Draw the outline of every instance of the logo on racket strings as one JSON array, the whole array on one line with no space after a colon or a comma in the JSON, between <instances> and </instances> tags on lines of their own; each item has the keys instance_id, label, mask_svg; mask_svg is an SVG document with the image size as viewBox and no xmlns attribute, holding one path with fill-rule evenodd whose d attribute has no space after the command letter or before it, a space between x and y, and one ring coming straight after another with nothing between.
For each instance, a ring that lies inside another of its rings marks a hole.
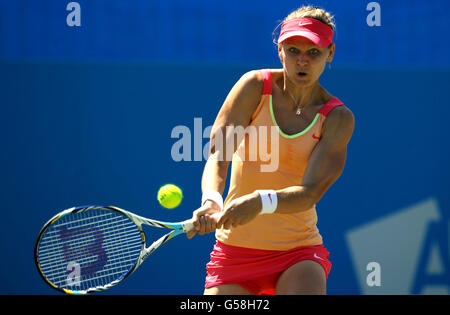
<instances>
[{"instance_id":1,"label":"logo on racket strings","mask_svg":"<svg viewBox=\"0 0 450 315\"><path fill-rule=\"evenodd\" d=\"M82 278L91 276L103 269L107 262L107 257L106 252L103 248L103 234L97 227L88 227L68 229L64 227L59 229L59 235L62 245L64 256L64 260L68 263L66 267L67 276L66 281L67 285L72 286L79 286Z\"/></svg>"}]
</instances>

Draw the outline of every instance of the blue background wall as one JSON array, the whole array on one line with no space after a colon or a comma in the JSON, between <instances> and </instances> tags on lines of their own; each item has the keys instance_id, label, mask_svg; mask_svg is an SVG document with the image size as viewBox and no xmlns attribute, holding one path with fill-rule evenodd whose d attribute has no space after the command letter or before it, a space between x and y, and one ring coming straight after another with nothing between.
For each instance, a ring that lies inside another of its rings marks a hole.
<instances>
[{"instance_id":1,"label":"blue background wall","mask_svg":"<svg viewBox=\"0 0 450 315\"><path fill-rule=\"evenodd\" d=\"M78 1L81 7L81 27L69 27L66 23L68 1L0 0L0 128L1 154L0 207L2 211L0 249L2 254L0 276L1 294L54 293L39 277L33 262L34 241L42 225L59 210L81 204L112 204L148 217L177 222L189 217L199 204L201 195L200 184L204 161L173 162L170 150L177 139L170 138L173 128L182 124L194 131L194 118L202 118L203 128L212 124L219 109L229 90L242 74L252 69L280 67L271 34L286 13L304 4L300 1L224 1ZM318 204L319 227L331 256L333 267L328 283L328 294L431 293L448 293L450 289L450 258L449 253L450 199L447 191L450 172L449 128L447 118L450 113L447 91L450 81L449 40L438 37L450 30L446 18L450 4L446 1L378 1L381 7L381 27L369 27L366 22L368 1L309 1L323 6L335 15L337 23L336 41L337 51L331 69L325 69L321 82L329 91L340 98L355 114L356 126L343 175ZM108 292L112 294L202 294L206 265L214 240L212 234L188 241L182 236L162 247L128 280ZM156 190L169 181L183 188L185 198L181 206L174 210L163 209L156 202ZM381 265L381 287L370 287L366 281L366 265L373 260Z\"/></svg>"}]
</instances>

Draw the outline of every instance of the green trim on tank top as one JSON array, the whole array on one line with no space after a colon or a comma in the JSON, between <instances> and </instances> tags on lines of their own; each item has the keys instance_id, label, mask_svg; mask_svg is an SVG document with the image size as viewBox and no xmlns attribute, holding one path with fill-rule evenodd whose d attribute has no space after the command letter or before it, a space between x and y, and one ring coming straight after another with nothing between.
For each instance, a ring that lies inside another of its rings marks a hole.
<instances>
[{"instance_id":1,"label":"green trim on tank top","mask_svg":"<svg viewBox=\"0 0 450 315\"><path fill-rule=\"evenodd\" d=\"M297 134L289 135L283 132L276 121L273 110L272 97L272 95L270 95L270 102L269 106L270 108L270 112L273 124L275 125L279 133L284 137L290 139L298 137L308 132L314 125L318 119L320 115L320 113L317 113L314 119L307 128Z\"/></svg>"}]
</instances>

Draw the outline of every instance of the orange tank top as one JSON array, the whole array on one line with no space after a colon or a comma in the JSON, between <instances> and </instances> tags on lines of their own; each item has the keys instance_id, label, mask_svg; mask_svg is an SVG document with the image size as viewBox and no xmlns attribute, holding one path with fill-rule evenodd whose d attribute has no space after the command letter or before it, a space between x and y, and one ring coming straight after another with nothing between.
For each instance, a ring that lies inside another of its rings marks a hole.
<instances>
[{"instance_id":1,"label":"orange tank top","mask_svg":"<svg viewBox=\"0 0 450 315\"><path fill-rule=\"evenodd\" d=\"M300 185L310 157L320 138L323 123L330 111L335 107L344 104L336 98L332 98L319 110L311 124L302 132L292 135L287 135L278 127L273 113L272 102L272 70L261 70L264 80L263 90L260 103L252 116L251 122L244 137L233 156L230 183L228 194L225 200L225 206L236 198L261 189L272 189L277 190L296 185ZM267 214L259 215L249 223L230 229L217 229L216 238L223 243L230 245L242 247L269 250L288 250L296 247L322 244L322 238L317 227L317 215L315 206L308 210L290 214Z\"/></svg>"}]
</instances>

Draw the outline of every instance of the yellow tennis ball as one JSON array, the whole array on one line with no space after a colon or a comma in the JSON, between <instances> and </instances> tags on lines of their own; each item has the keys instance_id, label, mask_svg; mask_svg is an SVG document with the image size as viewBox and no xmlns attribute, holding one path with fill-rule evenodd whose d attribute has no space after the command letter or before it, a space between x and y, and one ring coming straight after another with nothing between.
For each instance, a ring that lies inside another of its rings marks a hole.
<instances>
[{"instance_id":1,"label":"yellow tennis ball","mask_svg":"<svg viewBox=\"0 0 450 315\"><path fill-rule=\"evenodd\" d=\"M160 204L164 207L170 209L172 209L178 206L181 202L183 197L181 189L175 185L171 184L167 184L163 186L158 190L157 198Z\"/></svg>"}]
</instances>

